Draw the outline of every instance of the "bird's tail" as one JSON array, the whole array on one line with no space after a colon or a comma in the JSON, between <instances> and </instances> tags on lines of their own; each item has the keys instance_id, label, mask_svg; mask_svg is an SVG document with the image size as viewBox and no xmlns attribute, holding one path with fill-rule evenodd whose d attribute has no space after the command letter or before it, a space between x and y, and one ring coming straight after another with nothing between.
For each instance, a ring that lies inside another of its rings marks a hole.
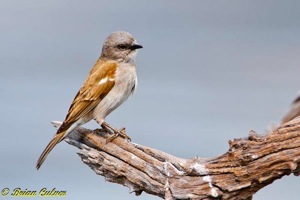
<instances>
[{"instance_id":1,"label":"bird's tail","mask_svg":"<svg viewBox=\"0 0 300 200\"><path fill-rule=\"evenodd\" d=\"M45 160L47 156L56 145L57 144L62 140L66 132L67 131L62 131L64 132L57 133L49 143L43 152L40 156L37 162L36 167L37 171L39 169Z\"/></svg>"}]
</instances>

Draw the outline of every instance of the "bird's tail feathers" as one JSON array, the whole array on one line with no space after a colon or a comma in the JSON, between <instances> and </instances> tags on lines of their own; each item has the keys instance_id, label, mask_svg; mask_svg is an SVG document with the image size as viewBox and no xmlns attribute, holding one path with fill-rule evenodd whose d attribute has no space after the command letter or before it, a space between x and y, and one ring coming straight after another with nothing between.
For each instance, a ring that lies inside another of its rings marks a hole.
<instances>
[{"instance_id":1,"label":"bird's tail feathers","mask_svg":"<svg viewBox=\"0 0 300 200\"><path fill-rule=\"evenodd\" d=\"M63 139L66 132L67 131L62 131L64 132L57 133L49 143L43 152L40 156L37 162L36 167L37 171L39 169L45 160L47 156L56 145Z\"/></svg>"}]
</instances>

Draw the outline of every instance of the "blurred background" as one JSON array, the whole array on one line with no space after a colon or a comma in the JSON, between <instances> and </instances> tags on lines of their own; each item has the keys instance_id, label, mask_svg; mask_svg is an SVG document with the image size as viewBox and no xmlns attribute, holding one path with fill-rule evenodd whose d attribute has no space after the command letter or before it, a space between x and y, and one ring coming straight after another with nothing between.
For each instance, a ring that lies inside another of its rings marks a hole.
<instances>
[{"instance_id":1,"label":"blurred background","mask_svg":"<svg viewBox=\"0 0 300 200\"><path fill-rule=\"evenodd\" d=\"M108 117L107 121L116 127L125 127L133 142L152 147L183 158L218 156L228 150L228 140L235 138L246 137L251 129L261 134L265 133L271 124L278 124L294 99L300 86L299 72L300 58L300 2L275 0L215 1L204 0L200 1L151 1L55 0L47 1L29 0L25 1L11 0L0 0L0 65L1 139L0 189L7 187L11 189L18 187L25 189L38 191L44 187L67 191L67 199L160 199L143 193L140 197L130 194L128 188L107 182L83 164L77 154L78 149L63 142L53 150L40 170L35 171L35 164L38 157L53 136L55 130L50 123L53 119L63 121L71 102L99 55L105 38L113 31L124 30L132 33L144 48L140 50L137 57L139 84L135 95ZM253 199L292 200L299 199L299 178L290 175L257 192ZM90 122L84 126L92 129L98 127L96 122Z\"/></svg>"}]
</instances>

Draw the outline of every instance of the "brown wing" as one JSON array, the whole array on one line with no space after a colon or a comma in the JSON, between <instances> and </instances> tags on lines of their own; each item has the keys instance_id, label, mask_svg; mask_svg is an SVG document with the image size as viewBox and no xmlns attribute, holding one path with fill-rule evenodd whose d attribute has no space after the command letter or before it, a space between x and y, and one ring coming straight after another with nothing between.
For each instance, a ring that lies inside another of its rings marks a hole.
<instances>
[{"instance_id":1,"label":"brown wing","mask_svg":"<svg viewBox=\"0 0 300 200\"><path fill-rule=\"evenodd\" d=\"M84 116L97 106L102 99L108 94L114 85L115 81L116 67L117 67L116 63L108 62L97 62L91 71L88 77L83 85L75 97L70 107L66 118L63 123L60 127L57 132L58 133L65 131L75 122L79 119Z\"/></svg>"}]
</instances>

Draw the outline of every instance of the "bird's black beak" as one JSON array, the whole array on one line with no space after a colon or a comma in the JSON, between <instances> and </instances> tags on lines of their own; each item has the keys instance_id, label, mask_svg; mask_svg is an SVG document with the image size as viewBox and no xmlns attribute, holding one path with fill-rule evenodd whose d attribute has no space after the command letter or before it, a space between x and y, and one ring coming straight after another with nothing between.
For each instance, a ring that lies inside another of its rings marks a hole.
<instances>
[{"instance_id":1,"label":"bird's black beak","mask_svg":"<svg viewBox=\"0 0 300 200\"><path fill-rule=\"evenodd\" d=\"M139 43L133 43L130 47L131 51L132 50L143 48L143 46L138 44Z\"/></svg>"}]
</instances>

